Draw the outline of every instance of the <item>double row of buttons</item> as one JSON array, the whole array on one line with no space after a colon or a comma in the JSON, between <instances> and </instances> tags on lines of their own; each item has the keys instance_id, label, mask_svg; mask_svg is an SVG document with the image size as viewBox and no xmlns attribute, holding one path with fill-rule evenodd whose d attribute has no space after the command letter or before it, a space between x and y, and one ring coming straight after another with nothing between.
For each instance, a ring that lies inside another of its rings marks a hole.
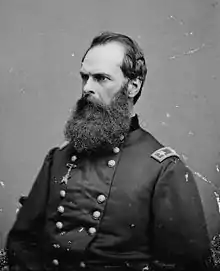
<instances>
[{"instance_id":1,"label":"double row of buttons","mask_svg":"<svg viewBox=\"0 0 220 271\"><path fill-rule=\"evenodd\" d=\"M100 194L97 198L97 202L100 204L104 202L105 202L106 198L107 197L103 194ZM97 231L95 227L91 227L88 229L88 233L91 235L94 235L96 232ZM98 211L94 211L93 213L93 217L94 219L98 219L100 217L101 213ZM63 227L63 223L59 221L57 223L56 221L56 226L58 229L62 229ZM53 259L52 264L53 262L53 265L57 266L59 265L59 261L57 259ZM61 197L65 197L66 193L64 190L61 190L60 193ZM63 206L59 206L58 209L59 212L64 212L64 208ZM81 268L85 268L86 266L84 262L81 262L80 265Z\"/></svg>"},{"instance_id":2,"label":"double row of buttons","mask_svg":"<svg viewBox=\"0 0 220 271\"><path fill-rule=\"evenodd\" d=\"M106 201L106 196L103 194L100 194L97 198L97 202L100 204ZM101 215L101 212L97 210L93 212L93 218L95 219L99 219ZM88 229L88 233L92 235L96 233L96 231L97 231L95 227L91 227ZM116 163L115 160L109 160L108 162L108 166L110 167L114 167ZM56 226L58 229L62 229L63 227L63 223L59 221L57 223L56 221ZM58 212L60 213L64 213L64 208L61 204L57 209ZM60 190L60 194L61 198L64 198L66 195L66 191L64 190ZM114 147L116 148L113 148L113 152L116 154L120 152L120 150L118 147ZM52 262L53 264L57 266L59 265L59 261L56 259L55 258ZM75 162L77 158L75 155L71 157L71 161L74 162ZM80 262L80 267L85 268L86 266L84 262ZM123 139L122 137L121 139Z\"/></svg>"},{"instance_id":3,"label":"double row of buttons","mask_svg":"<svg viewBox=\"0 0 220 271\"><path fill-rule=\"evenodd\" d=\"M97 197L97 202L99 203L103 203L106 199L105 195L101 194ZM93 217L94 219L98 219L101 215L100 211L94 211L93 213ZM63 227L63 223L59 221L57 223L56 221L56 226L58 229L62 229ZM96 229L92 227L88 229L90 234L94 234L96 231ZM64 207L60 205L57 210L59 211L57 212L64 213ZM60 193L61 196L64 197L66 192L63 190L61 190Z\"/></svg>"}]
</instances>

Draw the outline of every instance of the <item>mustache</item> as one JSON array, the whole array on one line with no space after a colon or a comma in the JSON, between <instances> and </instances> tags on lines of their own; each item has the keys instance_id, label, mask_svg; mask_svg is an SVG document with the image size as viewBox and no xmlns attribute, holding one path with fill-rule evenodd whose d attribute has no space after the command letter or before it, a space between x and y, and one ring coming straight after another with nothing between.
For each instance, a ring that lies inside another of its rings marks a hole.
<instances>
[{"instance_id":1,"label":"mustache","mask_svg":"<svg viewBox=\"0 0 220 271\"><path fill-rule=\"evenodd\" d=\"M92 94L85 94L77 101L77 105L76 107L78 112L79 112L87 108L97 110L103 112L101 111L106 111L109 107L109 106L105 104L101 101L96 98L93 97Z\"/></svg>"},{"instance_id":2,"label":"mustache","mask_svg":"<svg viewBox=\"0 0 220 271\"><path fill-rule=\"evenodd\" d=\"M125 83L124 86L122 86L120 91L114 95L110 104L106 104L102 101L101 100L94 97L91 93L87 93L83 94L81 98L77 101L77 105L81 107L81 106L85 106L87 105L90 107L98 108L107 110L111 108L111 106L118 102L120 103L121 102L123 103L122 99L123 100L127 99L127 95L128 83Z\"/></svg>"},{"instance_id":3,"label":"mustache","mask_svg":"<svg viewBox=\"0 0 220 271\"><path fill-rule=\"evenodd\" d=\"M98 105L103 103L100 101L91 94L87 94L89 93L85 94L81 97L80 101L81 99L81 102L85 104L85 105L87 104L91 104Z\"/></svg>"}]
</instances>

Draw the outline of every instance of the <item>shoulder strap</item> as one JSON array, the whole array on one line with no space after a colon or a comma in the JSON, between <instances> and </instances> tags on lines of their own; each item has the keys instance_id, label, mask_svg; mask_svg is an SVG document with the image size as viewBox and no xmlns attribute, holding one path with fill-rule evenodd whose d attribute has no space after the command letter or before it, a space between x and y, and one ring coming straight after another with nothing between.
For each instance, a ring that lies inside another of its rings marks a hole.
<instances>
[{"instance_id":1,"label":"shoulder strap","mask_svg":"<svg viewBox=\"0 0 220 271\"><path fill-rule=\"evenodd\" d=\"M176 152L176 151L169 147L165 147L161 148L157 150L153 153L152 152L151 157L155 159L156 160L161 163L163 161L169 157L170 157L174 156L179 158L179 156Z\"/></svg>"}]
</instances>

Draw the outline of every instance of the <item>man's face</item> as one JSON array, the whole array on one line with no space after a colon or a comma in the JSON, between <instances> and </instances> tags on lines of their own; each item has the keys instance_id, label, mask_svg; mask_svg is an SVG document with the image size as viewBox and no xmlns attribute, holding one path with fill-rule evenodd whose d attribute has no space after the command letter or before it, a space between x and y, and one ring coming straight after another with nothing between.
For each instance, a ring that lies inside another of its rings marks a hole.
<instances>
[{"instance_id":1,"label":"man's face","mask_svg":"<svg viewBox=\"0 0 220 271\"><path fill-rule=\"evenodd\" d=\"M121 135L125 137L129 134L130 120L130 105L129 98L127 93L128 89L128 83L123 74L120 67L124 54L124 49L120 45L111 43L107 45L95 47L88 52L84 61L80 72L82 77L82 97L78 100L70 117L66 124L64 132L65 138L70 141L74 149L79 153L85 152L90 153L99 152L105 150L109 150L121 144Z\"/></svg>"},{"instance_id":2,"label":"man's face","mask_svg":"<svg viewBox=\"0 0 220 271\"><path fill-rule=\"evenodd\" d=\"M119 44L114 42L104 45L97 46L88 51L84 60L82 64L80 72L82 80L82 95L88 95L94 101L101 102L102 104L109 105L115 95L127 81L122 72L120 66L123 60L124 56L124 48Z\"/></svg>"}]
</instances>

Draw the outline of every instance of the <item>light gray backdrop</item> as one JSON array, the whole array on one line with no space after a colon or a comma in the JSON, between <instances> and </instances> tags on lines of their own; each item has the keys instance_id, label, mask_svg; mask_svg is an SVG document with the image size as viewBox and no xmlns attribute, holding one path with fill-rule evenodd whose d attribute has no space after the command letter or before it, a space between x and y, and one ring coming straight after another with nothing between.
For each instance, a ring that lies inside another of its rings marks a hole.
<instances>
[{"instance_id":1,"label":"light gray backdrop","mask_svg":"<svg viewBox=\"0 0 220 271\"><path fill-rule=\"evenodd\" d=\"M78 73L81 58L93 37L101 31L108 30L120 32L130 35L140 43L145 53L149 72L143 94L136 108L141 117L142 125L163 143L174 148L183 158L202 182L210 181L220 187L220 88L220 2L212 0L71 0L0 0L0 248L4 245L5 237L15 218L18 198L22 194L28 194L45 155L50 148L60 144L63 140L62 130L70 109L75 103L80 94L80 82Z\"/></svg>"}]
</instances>

